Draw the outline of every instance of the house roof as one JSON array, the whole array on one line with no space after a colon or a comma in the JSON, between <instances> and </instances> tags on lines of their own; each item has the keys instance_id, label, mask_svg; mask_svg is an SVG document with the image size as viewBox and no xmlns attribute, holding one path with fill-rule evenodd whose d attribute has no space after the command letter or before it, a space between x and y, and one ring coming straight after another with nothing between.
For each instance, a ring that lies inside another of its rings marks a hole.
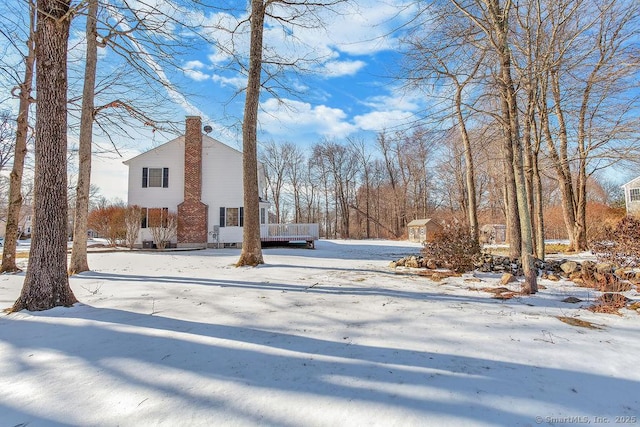
<instances>
[{"instance_id":1,"label":"house roof","mask_svg":"<svg viewBox=\"0 0 640 427\"><path fill-rule=\"evenodd\" d=\"M625 188L631 185L636 184L640 185L640 176L639 176L624 184L621 187Z\"/></svg>"},{"instance_id":2,"label":"house roof","mask_svg":"<svg viewBox=\"0 0 640 427\"><path fill-rule=\"evenodd\" d=\"M170 145L185 141L184 140L184 135L180 135L180 136L169 141L137 155L122 162L127 166L132 161L140 157L161 149ZM203 145L208 144L218 144L226 148L234 151L238 153L242 154L242 152L219 141L203 133Z\"/></svg>"},{"instance_id":3,"label":"house roof","mask_svg":"<svg viewBox=\"0 0 640 427\"><path fill-rule=\"evenodd\" d=\"M423 226L428 224L426 223L436 224L437 226L437 223L430 218L425 218L427 219L417 219L413 220L407 224L408 227L415 226Z\"/></svg>"}]
</instances>

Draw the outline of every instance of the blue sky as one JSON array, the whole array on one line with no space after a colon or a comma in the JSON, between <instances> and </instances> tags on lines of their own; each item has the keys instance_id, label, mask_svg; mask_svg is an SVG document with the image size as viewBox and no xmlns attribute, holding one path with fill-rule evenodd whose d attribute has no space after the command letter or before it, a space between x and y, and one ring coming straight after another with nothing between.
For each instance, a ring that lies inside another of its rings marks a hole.
<instances>
[{"instance_id":1,"label":"blue sky","mask_svg":"<svg viewBox=\"0 0 640 427\"><path fill-rule=\"evenodd\" d=\"M279 89L275 97L264 91L261 98L259 120L259 140L286 141L308 146L325 138L341 140L355 135L374 142L376 132L404 125L424 107L419 97L399 90L399 85L392 77L398 61L396 29L407 20L412 11L402 6L401 0L381 1L366 0L337 6L337 13L320 11L319 20L324 22L324 28L283 27L273 21L266 21L265 42L269 53L287 59L311 58L303 65L305 72L280 74L280 80L287 89ZM160 79L171 85L174 89L163 89L174 104L170 106L174 120L179 121L187 115L201 115L204 123L213 126L212 136L236 148L242 149L239 129L244 103L243 89L247 78L229 63L229 56L218 46L230 46L232 41L228 33L211 29L220 23L231 26L246 17L245 2L231 2L236 8L233 13L193 9L181 4L174 13L196 25L198 34L218 42L205 41L177 26L171 29L183 42L184 49L167 62L149 57L148 65ZM95 159L92 179L106 197L126 199L126 168L121 164L122 158L104 155ZM126 158L173 138L171 134L144 132L138 137L122 144L121 154ZM235 51L243 56L248 49L248 31L234 35ZM83 26L77 25L72 33L72 45L82 52ZM100 60L104 67L115 55L102 50ZM167 0L155 0L153 5L172 11ZM114 10L111 18L118 18L118 10ZM168 62L174 62L181 68L172 67Z\"/></svg>"}]
</instances>

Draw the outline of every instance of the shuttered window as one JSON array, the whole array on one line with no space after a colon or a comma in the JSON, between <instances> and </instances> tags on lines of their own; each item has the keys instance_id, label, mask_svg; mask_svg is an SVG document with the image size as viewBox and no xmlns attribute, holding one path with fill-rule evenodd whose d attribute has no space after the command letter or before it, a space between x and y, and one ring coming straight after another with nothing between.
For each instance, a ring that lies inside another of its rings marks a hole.
<instances>
[{"instance_id":1,"label":"shuttered window","mask_svg":"<svg viewBox=\"0 0 640 427\"><path fill-rule=\"evenodd\" d=\"M219 223L220 227L229 227L238 226L242 227L244 222L244 211L243 207L236 208L232 208L220 207L220 221Z\"/></svg>"},{"instance_id":2,"label":"shuttered window","mask_svg":"<svg viewBox=\"0 0 640 427\"><path fill-rule=\"evenodd\" d=\"M169 168L150 168L144 167L142 170L142 188L152 187L163 188L168 188L169 182Z\"/></svg>"}]
</instances>

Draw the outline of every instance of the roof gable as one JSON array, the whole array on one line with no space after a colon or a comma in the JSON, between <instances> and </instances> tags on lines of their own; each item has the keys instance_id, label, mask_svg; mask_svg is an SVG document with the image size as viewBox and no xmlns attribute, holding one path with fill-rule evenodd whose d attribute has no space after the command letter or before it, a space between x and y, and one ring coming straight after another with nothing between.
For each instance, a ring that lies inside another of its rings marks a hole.
<instances>
[{"instance_id":1,"label":"roof gable","mask_svg":"<svg viewBox=\"0 0 640 427\"><path fill-rule=\"evenodd\" d=\"M428 219L417 219L413 220L407 224L408 227L417 226L423 226L428 224L432 224L439 225L430 218L426 218Z\"/></svg>"},{"instance_id":2,"label":"roof gable","mask_svg":"<svg viewBox=\"0 0 640 427\"><path fill-rule=\"evenodd\" d=\"M636 187L636 186L640 187L640 176L639 176L626 183L622 185L623 188Z\"/></svg>"},{"instance_id":3,"label":"roof gable","mask_svg":"<svg viewBox=\"0 0 640 427\"><path fill-rule=\"evenodd\" d=\"M169 141L137 155L122 162L126 165L128 165L135 160L146 157L148 155L165 149L177 144L184 145L184 135L182 135ZM226 150L230 150L236 153L241 156L242 152L223 143L203 133L203 150L209 147L217 146L222 148Z\"/></svg>"}]
</instances>

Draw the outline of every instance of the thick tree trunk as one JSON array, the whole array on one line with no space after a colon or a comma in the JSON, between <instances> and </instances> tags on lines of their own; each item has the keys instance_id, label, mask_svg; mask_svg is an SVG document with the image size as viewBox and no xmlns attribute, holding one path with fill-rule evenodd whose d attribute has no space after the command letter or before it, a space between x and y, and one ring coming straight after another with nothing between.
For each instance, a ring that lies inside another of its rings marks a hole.
<instances>
[{"instance_id":1,"label":"thick tree trunk","mask_svg":"<svg viewBox=\"0 0 640 427\"><path fill-rule=\"evenodd\" d=\"M19 108L17 121L15 150L13 166L10 176L9 201L8 205L2 262L0 272L15 272L20 270L16 264L16 252L22 201L22 181L25 159L27 153L28 123L29 110L32 87L35 58L34 43L35 7L31 3L30 10L30 30L27 42L28 50L25 60L25 69L24 80L20 86L19 99Z\"/></svg>"},{"instance_id":2,"label":"thick tree trunk","mask_svg":"<svg viewBox=\"0 0 640 427\"><path fill-rule=\"evenodd\" d=\"M69 0L38 0L38 8L36 42L36 83L37 99L35 157L35 175L33 229L29 264L21 294L11 311L26 309L33 311L50 309L56 306L70 306L77 301L69 285L67 273L67 173L66 167L67 129L67 45L70 25Z\"/></svg>"},{"instance_id":3,"label":"thick tree trunk","mask_svg":"<svg viewBox=\"0 0 640 427\"><path fill-rule=\"evenodd\" d=\"M258 111L261 82L262 58L265 6L262 0L252 0L251 25L250 59L243 125L243 174L244 196L244 218L242 251L237 266L243 266L247 265L254 266L264 263L262 252L260 234L259 203L259 196L257 170L257 129Z\"/></svg>"},{"instance_id":4,"label":"thick tree trunk","mask_svg":"<svg viewBox=\"0 0 640 427\"><path fill-rule=\"evenodd\" d=\"M87 15L86 31L87 41L85 71L80 129L79 150L79 169L77 185L73 237L73 244L69 267L69 273L74 274L89 270L87 255L87 242L89 199L91 171L92 137L94 114L94 102L97 56L97 30L96 26L98 5L97 0L89 0Z\"/></svg>"}]
</instances>

